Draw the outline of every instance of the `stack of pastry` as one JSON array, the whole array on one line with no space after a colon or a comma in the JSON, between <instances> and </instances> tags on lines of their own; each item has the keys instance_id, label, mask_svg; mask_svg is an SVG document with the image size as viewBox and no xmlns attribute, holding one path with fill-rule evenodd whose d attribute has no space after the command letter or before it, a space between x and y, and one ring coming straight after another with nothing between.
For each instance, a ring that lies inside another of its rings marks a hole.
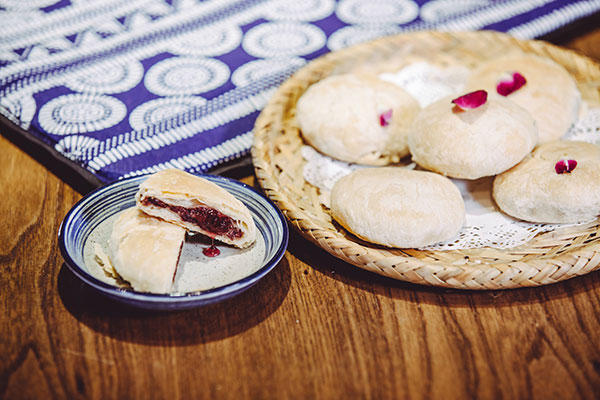
<instances>
[{"instance_id":1,"label":"stack of pastry","mask_svg":"<svg viewBox=\"0 0 600 400\"><path fill-rule=\"evenodd\" d=\"M255 241L256 227L250 212L245 205L224 189L207 180L175 169L158 172L150 176L140 185L136 198L136 206L122 212L114 223L109 241L110 262L115 271L137 291L159 293L171 293L180 254L187 232L202 234L230 245L241 248L249 247Z\"/></svg>"},{"instance_id":2,"label":"stack of pastry","mask_svg":"<svg viewBox=\"0 0 600 400\"><path fill-rule=\"evenodd\" d=\"M520 53L484 63L471 73L465 92L440 100L421 109L415 99L399 87L367 75L345 74L328 77L308 88L297 103L297 119L303 136L308 143L323 153L339 160L373 166L353 172L338 181L331 192L331 214L342 226L358 237L373 243L400 248L421 247L454 238L464 225L465 209L460 192L449 178L471 179L494 176L493 197L501 211L511 216L531 222L557 223L586 221L600 214L600 147L592 144L560 140L577 119L580 97L575 81L563 67L546 58ZM409 170L391 165L407 154L425 171Z\"/></svg>"}]
</instances>

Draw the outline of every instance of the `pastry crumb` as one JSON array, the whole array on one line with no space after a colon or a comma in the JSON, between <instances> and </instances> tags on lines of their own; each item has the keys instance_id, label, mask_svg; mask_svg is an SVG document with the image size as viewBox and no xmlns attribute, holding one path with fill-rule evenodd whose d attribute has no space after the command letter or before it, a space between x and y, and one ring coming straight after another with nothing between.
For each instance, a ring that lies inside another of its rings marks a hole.
<instances>
[{"instance_id":1,"label":"pastry crumb","mask_svg":"<svg viewBox=\"0 0 600 400\"><path fill-rule=\"evenodd\" d=\"M124 287L130 287L130 284L121 277L114 268L108 256L105 252L101 244L94 242L94 259L101 267L106 276L115 280L119 286Z\"/></svg>"}]
</instances>

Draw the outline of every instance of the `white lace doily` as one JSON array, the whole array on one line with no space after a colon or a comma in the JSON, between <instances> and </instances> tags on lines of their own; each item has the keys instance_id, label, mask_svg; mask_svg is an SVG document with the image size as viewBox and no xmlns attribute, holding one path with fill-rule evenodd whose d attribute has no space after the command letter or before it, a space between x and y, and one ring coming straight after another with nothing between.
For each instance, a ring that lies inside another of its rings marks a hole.
<instances>
[{"instance_id":1,"label":"white lace doily","mask_svg":"<svg viewBox=\"0 0 600 400\"><path fill-rule=\"evenodd\" d=\"M493 176L472 181L456 179L450 179L459 187L465 203L466 215L465 225L456 238L422 248L432 250L468 249L486 247L501 249L512 248L526 243L538 234L577 224L536 224L520 221L500 212L492 201L491 188ZM457 92L463 87L468 71L464 67L439 68L426 63L415 63L404 68L395 74L382 74L382 78L402 87L418 99L423 107L441 98ZM339 161L319 153L309 146L303 146L300 153L307 162L302 173L306 181L322 190L321 202L329 209L329 193L337 180L357 169L371 167ZM600 145L600 109L594 108L586 111L566 134L564 140L578 140ZM414 169L416 165L411 163L397 166Z\"/></svg>"},{"instance_id":2,"label":"white lace doily","mask_svg":"<svg viewBox=\"0 0 600 400\"><path fill-rule=\"evenodd\" d=\"M405 67L395 73L385 73L378 76L383 80L393 83L401 87L414 97L419 103L422 108L442 98L461 91L465 84L470 71L468 68L460 66L454 66L442 69L425 62L416 62Z\"/></svg>"}]
</instances>

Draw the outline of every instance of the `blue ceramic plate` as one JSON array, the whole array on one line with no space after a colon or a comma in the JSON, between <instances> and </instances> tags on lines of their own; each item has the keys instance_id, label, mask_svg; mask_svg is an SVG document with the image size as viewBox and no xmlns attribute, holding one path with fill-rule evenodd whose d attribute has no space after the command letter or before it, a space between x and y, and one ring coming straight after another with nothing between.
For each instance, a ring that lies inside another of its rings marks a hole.
<instances>
[{"instance_id":1,"label":"blue ceramic plate","mask_svg":"<svg viewBox=\"0 0 600 400\"><path fill-rule=\"evenodd\" d=\"M83 198L68 212L61 225L59 232L59 246L67 267L81 280L103 294L118 301L134 306L149 309L180 309L196 307L224 300L238 294L251 287L275 267L285 253L288 240L288 230L285 218L279 210L270 200L250 186L231 179L210 175L199 175L224 188L245 204L252 214L259 234L264 241L264 254L254 266L250 266L248 275L235 278L236 280L214 288L181 294L155 294L139 292L114 285L94 272L90 265L90 242L98 235L98 231L119 212L135 205L135 197L139 184L145 180L147 176L140 176L122 180L97 189Z\"/></svg>"}]
</instances>

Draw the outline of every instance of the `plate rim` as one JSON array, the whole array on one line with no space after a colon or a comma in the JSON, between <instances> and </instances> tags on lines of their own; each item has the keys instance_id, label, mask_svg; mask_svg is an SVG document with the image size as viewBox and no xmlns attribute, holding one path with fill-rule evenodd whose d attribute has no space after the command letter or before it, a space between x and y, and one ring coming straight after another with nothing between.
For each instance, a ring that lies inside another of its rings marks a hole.
<instances>
[{"instance_id":1,"label":"plate rim","mask_svg":"<svg viewBox=\"0 0 600 400\"><path fill-rule=\"evenodd\" d=\"M137 180L142 181L153 173L148 173L110 182L88 193L75 203L67 213L61 222L58 233L58 245L65 264L75 275L85 283L104 294L123 301L134 302L138 305L145 304L150 305L155 304L172 305L192 303L199 305L212 303L232 297L251 287L270 272L284 256L287 249L289 238L289 230L286 219L281 211L272 200L252 186L235 179L207 173L194 173L195 176L207 178L212 181L225 181L241 187L242 189L251 191L262 199L272 210L277 217L278 225L282 232L280 244L272 257L264 263L258 270L243 278L228 284L207 290L176 294L165 294L142 292L120 288L102 281L95 277L77 264L66 247L67 237L66 225L76 219L77 213L83 206L100 197L104 191Z\"/></svg>"}]
</instances>

